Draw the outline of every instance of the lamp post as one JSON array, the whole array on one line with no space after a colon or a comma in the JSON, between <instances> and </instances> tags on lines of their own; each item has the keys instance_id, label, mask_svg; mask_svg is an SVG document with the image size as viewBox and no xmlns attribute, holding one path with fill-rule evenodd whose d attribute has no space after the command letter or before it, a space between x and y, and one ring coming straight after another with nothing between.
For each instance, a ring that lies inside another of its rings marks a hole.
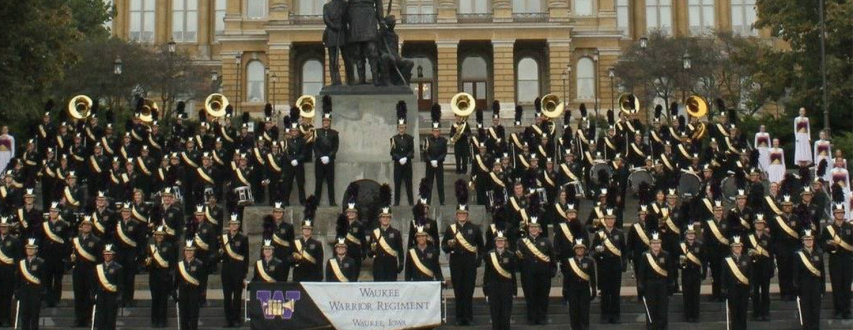
<instances>
[{"instance_id":1,"label":"lamp post","mask_svg":"<svg viewBox=\"0 0 853 330\"><path fill-rule=\"evenodd\" d=\"M614 68L612 67L608 69L608 76L610 80L610 84L611 90L610 88L611 107L615 112L614 101L614 87L613 80L615 76Z\"/></svg>"},{"instance_id":2,"label":"lamp post","mask_svg":"<svg viewBox=\"0 0 853 330\"><path fill-rule=\"evenodd\" d=\"M113 69L114 85L117 89L117 96L113 100L111 107L114 111L116 111L118 95L122 94L121 93L121 89L118 84L119 78L123 72L123 63L119 56L117 56L113 63Z\"/></svg>"},{"instance_id":3,"label":"lamp post","mask_svg":"<svg viewBox=\"0 0 853 330\"><path fill-rule=\"evenodd\" d=\"M822 84L822 107L824 118L824 128L827 133L827 136L831 136L830 131L829 119L828 100L827 80L826 71L826 49L825 45L826 33L825 29L824 0L820 0L819 3L820 25L820 42L821 60L820 64Z\"/></svg>"},{"instance_id":4,"label":"lamp post","mask_svg":"<svg viewBox=\"0 0 853 330\"><path fill-rule=\"evenodd\" d=\"M174 78L173 65L174 55L176 51L176 42L171 38L167 44L168 58L168 76L166 94L166 99L171 100L174 96L173 90L174 86ZM171 105L165 105L170 109L171 109ZM171 102L168 103L171 104Z\"/></svg>"},{"instance_id":5,"label":"lamp post","mask_svg":"<svg viewBox=\"0 0 853 330\"><path fill-rule=\"evenodd\" d=\"M236 87L236 99L235 103L240 107L240 111L242 112L242 108L241 103L242 103L241 94L241 85L242 77L241 73L242 65L242 54L237 54L235 58L235 63L237 68Z\"/></svg>"},{"instance_id":6,"label":"lamp post","mask_svg":"<svg viewBox=\"0 0 853 330\"><path fill-rule=\"evenodd\" d=\"M277 75L273 72L270 79L271 80L272 88L271 96L272 98L271 102L273 106L274 111L275 109L275 94L276 90L275 89L275 85L277 81Z\"/></svg>"},{"instance_id":7,"label":"lamp post","mask_svg":"<svg viewBox=\"0 0 853 330\"><path fill-rule=\"evenodd\" d=\"M646 37L645 35L639 38L639 45L642 50L645 50L648 46L648 37Z\"/></svg>"},{"instance_id":8,"label":"lamp post","mask_svg":"<svg viewBox=\"0 0 853 330\"><path fill-rule=\"evenodd\" d=\"M593 53L593 59L595 67L595 91L594 95L595 99L595 105L596 117L599 118L599 59L600 53L598 49L595 49Z\"/></svg>"},{"instance_id":9,"label":"lamp post","mask_svg":"<svg viewBox=\"0 0 853 330\"><path fill-rule=\"evenodd\" d=\"M220 88L219 81L219 75L218 71L215 70L211 72L211 81L214 92L219 93Z\"/></svg>"},{"instance_id":10,"label":"lamp post","mask_svg":"<svg viewBox=\"0 0 853 330\"><path fill-rule=\"evenodd\" d=\"M682 66L684 70L685 80L689 80L689 72L692 68L692 59L691 55L687 52L686 51L682 57ZM686 90L682 88L682 99L686 101Z\"/></svg>"}]
</instances>

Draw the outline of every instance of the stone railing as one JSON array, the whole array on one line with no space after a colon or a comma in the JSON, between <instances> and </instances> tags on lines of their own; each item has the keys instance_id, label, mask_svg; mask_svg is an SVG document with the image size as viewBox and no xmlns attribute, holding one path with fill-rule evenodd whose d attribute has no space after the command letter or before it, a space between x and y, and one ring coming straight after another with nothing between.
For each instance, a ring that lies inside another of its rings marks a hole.
<instances>
[{"instance_id":1,"label":"stone railing","mask_svg":"<svg viewBox=\"0 0 853 330\"><path fill-rule=\"evenodd\" d=\"M460 23L492 23L492 13L462 13L457 15L457 21Z\"/></svg>"},{"instance_id":2,"label":"stone railing","mask_svg":"<svg viewBox=\"0 0 853 330\"><path fill-rule=\"evenodd\" d=\"M547 22L549 15L547 12L536 12L534 13L513 13L512 16L513 22Z\"/></svg>"}]
</instances>

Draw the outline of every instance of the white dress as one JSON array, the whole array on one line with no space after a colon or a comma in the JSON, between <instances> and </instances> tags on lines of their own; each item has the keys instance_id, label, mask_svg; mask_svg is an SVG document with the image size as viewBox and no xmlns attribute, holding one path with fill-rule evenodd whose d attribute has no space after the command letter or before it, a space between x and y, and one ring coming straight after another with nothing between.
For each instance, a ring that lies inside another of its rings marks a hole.
<instances>
[{"instance_id":1,"label":"white dress","mask_svg":"<svg viewBox=\"0 0 853 330\"><path fill-rule=\"evenodd\" d=\"M801 117L795 117L794 123L795 137L796 141L795 146L795 155L794 162L797 166L802 162L810 163L814 160L811 153L810 132L810 125L808 117Z\"/></svg>"},{"instance_id":2,"label":"white dress","mask_svg":"<svg viewBox=\"0 0 853 330\"><path fill-rule=\"evenodd\" d=\"M13 136L7 134L0 136L0 173L5 172L6 168L10 161L15 155L15 140Z\"/></svg>"},{"instance_id":3,"label":"white dress","mask_svg":"<svg viewBox=\"0 0 853 330\"><path fill-rule=\"evenodd\" d=\"M846 168L841 168L837 167L832 169L830 173L831 177L830 185L834 185L836 183L840 183L846 196L850 193L850 183L849 174Z\"/></svg>"},{"instance_id":4,"label":"white dress","mask_svg":"<svg viewBox=\"0 0 853 330\"><path fill-rule=\"evenodd\" d=\"M755 134L754 144L755 148L759 151L759 159L760 169L765 171L769 168L770 162L769 151L770 141L770 137L769 133L765 132L763 133L759 132Z\"/></svg>"},{"instance_id":5,"label":"white dress","mask_svg":"<svg viewBox=\"0 0 853 330\"><path fill-rule=\"evenodd\" d=\"M815 141L813 151L815 168L815 176L820 163L823 159L827 160L827 169L824 174L823 179L828 182L831 177L830 174L830 170L834 162L831 157L832 153L832 149L830 141L822 139Z\"/></svg>"},{"instance_id":6,"label":"white dress","mask_svg":"<svg viewBox=\"0 0 853 330\"><path fill-rule=\"evenodd\" d=\"M784 177L786 170L786 166L784 160L784 150L781 148L769 148L768 153L769 151L770 165L767 167L768 179L771 183L780 183Z\"/></svg>"}]
</instances>

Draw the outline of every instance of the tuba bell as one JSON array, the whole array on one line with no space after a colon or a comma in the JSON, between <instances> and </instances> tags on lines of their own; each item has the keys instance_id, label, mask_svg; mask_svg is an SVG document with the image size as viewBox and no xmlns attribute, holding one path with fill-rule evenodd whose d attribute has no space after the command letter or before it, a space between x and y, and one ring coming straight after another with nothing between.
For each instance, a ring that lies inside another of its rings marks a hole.
<instances>
[{"instance_id":1,"label":"tuba bell","mask_svg":"<svg viewBox=\"0 0 853 330\"><path fill-rule=\"evenodd\" d=\"M70 100L68 104L67 111L69 115L76 120L84 120L90 115L90 111L93 104L92 99L85 95L77 95Z\"/></svg>"},{"instance_id":2,"label":"tuba bell","mask_svg":"<svg viewBox=\"0 0 853 330\"><path fill-rule=\"evenodd\" d=\"M316 100L314 96L308 95L304 95L299 97L296 102L296 106L299 110L300 117L305 118L313 118L315 115L316 104Z\"/></svg>"},{"instance_id":3,"label":"tuba bell","mask_svg":"<svg viewBox=\"0 0 853 330\"><path fill-rule=\"evenodd\" d=\"M638 98L634 94L626 93L621 95L618 99L619 106L621 111L630 114L634 114L638 112L640 108L640 103Z\"/></svg>"},{"instance_id":4,"label":"tuba bell","mask_svg":"<svg viewBox=\"0 0 853 330\"><path fill-rule=\"evenodd\" d=\"M541 100L542 108L542 112L544 116L551 119L558 118L563 114L564 110L564 103L560 102L560 100L558 96L554 94L548 94L543 96Z\"/></svg>"},{"instance_id":5,"label":"tuba bell","mask_svg":"<svg viewBox=\"0 0 853 330\"><path fill-rule=\"evenodd\" d=\"M475 110L475 100L473 96L467 93L461 92L453 96L451 100L451 108L453 113L457 116L464 118L466 118L472 114Z\"/></svg>"},{"instance_id":6,"label":"tuba bell","mask_svg":"<svg viewBox=\"0 0 853 330\"><path fill-rule=\"evenodd\" d=\"M690 138L695 141L703 139L707 132L707 128L705 123L699 121L699 119L708 113L709 106L707 102L703 97L696 95L692 95L685 100L686 108L686 113L691 117L696 119Z\"/></svg>"},{"instance_id":7,"label":"tuba bell","mask_svg":"<svg viewBox=\"0 0 853 330\"><path fill-rule=\"evenodd\" d=\"M216 118L220 118L226 114L226 108L230 105L229 101L225 95L218 93L213 93L208 96L205 101L204 107L206 114L212 117Z\"/></svg>"}]
</instances>

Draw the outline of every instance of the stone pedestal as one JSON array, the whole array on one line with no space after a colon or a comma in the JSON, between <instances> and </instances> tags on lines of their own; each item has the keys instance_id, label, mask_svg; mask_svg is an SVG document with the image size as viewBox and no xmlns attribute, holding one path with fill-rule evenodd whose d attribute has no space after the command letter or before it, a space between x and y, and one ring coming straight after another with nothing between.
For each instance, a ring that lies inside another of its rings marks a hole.
<instances>
[{"instance_id":1,"label":"stone pedestal","mask_svg":"<svg viewBox=\"0 0 853 330\"><path fill-rule=\"evenodd\" d=\"M389 87L371 87L378 91L394 89L394 94L387 93L379 94L343 94L333 93L334 89L326 87L320 94L330 94L333 103L332 127L339 132L340 141L339 150L336 157L338 161L350 163L390 163L390 139L397 131L396 105L401 100L406 102L409 110L407 114L407 130L414 138L416 149L419 145L418 132L419 125L417 106L417 99L410 89L397 86ZM322 95L316 97L318 102L314 125L318 128L322 126ZM369 178L378 179L371 176L365 176ZM348 182L354 180L347 178Z\"/></svg>"}]
</instances>

